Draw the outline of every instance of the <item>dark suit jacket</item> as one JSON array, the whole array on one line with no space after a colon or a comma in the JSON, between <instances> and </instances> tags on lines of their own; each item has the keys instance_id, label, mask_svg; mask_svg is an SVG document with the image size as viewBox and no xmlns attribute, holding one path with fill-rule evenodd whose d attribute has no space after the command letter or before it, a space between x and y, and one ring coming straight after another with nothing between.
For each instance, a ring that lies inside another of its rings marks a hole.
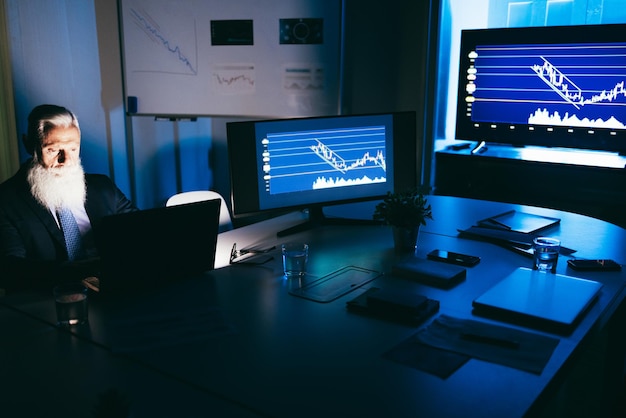
<instances>
[{"instance_id":1,"label":"dark suit jacket","mask_svg":"<svg viewBox=\"0 0 626 418\"><path fill-rule=\"evenodd\" d=\"M62 234L53 216L46 207L39 204L30 193L30 189L26 179L28 163L25 163L14 176L0 185L0 264L0 286L12 287L20 281L51 278L58 280L60 274L67 274L67 254ZM87 196L85 208L93 228L97 228L99 220L104 216L138 210L106 175L86 174Z\"/></svg>"}]
</instances>

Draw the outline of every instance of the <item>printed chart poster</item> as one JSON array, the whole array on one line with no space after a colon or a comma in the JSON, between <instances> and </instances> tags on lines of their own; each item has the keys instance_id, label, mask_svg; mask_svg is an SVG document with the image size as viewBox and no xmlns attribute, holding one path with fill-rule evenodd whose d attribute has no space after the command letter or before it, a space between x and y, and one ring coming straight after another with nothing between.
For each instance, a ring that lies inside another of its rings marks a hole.
<instances>
[{"instance_id":1,"label":"printed chart poster","mask_svg":"<svg viewBox=\"0 0 626 418\"><path fill-rule=\"evenodd\" d=\"M269 1L241 0L229 2L214 0L121 0L125 92L131 113L142 115L198 116L249 116L270 117L333 115L339 113L339 88L341 45L341 0L319 2L313 0Z\"/></svg>"}]
</instances>

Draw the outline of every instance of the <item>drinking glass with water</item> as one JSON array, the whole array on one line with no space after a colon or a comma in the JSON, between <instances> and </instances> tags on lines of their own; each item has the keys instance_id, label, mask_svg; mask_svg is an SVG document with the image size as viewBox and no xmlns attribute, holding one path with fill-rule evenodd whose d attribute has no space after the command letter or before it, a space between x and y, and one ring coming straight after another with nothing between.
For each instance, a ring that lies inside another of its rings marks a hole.
<instances>
[{"instance_id":1,"label":"drinking glass with water","mask_svg":"<svg viewBox=\"0 0 626 418\"><path fill-rule=\"evenodd\" d=\"M538 237L533 240L534 256L534 260L533 269L543 271L555 273L557 265L560 248L560 242L558 239L546 237Z\"/></svg>"},{"instance_id":2,"label":"drinking glass with water","mask_svg":"<svg viewBox=\"0 0 626 418\"><path fill-rule=\"evenodd\" d=\"M73 325L80 325L86 323L88 318L88 302L87 300L88 288L81 283L69 283L56 286L53 290L55 300L57 317L57 325L66 327Z\"/></svg>"}]
</instances>

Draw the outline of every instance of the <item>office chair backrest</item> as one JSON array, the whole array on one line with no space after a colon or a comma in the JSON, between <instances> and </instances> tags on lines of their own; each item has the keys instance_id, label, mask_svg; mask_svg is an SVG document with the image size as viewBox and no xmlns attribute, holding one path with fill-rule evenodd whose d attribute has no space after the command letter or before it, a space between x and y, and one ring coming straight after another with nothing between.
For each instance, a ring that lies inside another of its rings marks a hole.
<instances>
[{"instance_id":1,"label":"office chair backrest","mask_svg":"<svg viewBox=\"0 0 626 418\"><path fill-rule=\"evenodd\" d=\"M179 193L170 197L166 202L166 206L171 206L202 201L206 200L217 199L221 199L220 218L220 232L233 229L232 219L225 200L222 195L215 191L203 190L199 190L197 191L191 191Z\"/></svg>"}]
</instances>

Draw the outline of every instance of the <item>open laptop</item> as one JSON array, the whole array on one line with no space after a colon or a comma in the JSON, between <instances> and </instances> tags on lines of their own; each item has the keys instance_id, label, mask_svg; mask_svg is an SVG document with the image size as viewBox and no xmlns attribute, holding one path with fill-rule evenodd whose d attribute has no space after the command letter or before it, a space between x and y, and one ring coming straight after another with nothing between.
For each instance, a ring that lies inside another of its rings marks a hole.
<instances>
[{"instance_id":1,"label":"open laptop","mask_svg":"<svg viewBox=\"0 0 626 418\"><path fill-rule=\"evenodd\" d=\"M572 331L586 311L596 299L603 285L598 282L564 275L542 272L523 267L519 267L506 277L473 301L474 313L554 332L567 333Z\"/></svg>"},{"instance_id":2,"label":"open laptop","mask_svg":"<svg viewBox=\"0 0 626 418\"><path fill-rule=\"evenodd\" d=\"M221 201L217 199L187 204L157 208L104 217L94 230L96 242L101 260L100 292L104 293L153 287L157 284L201 274L214 268Z\"/></svg>"}]
</instances>

